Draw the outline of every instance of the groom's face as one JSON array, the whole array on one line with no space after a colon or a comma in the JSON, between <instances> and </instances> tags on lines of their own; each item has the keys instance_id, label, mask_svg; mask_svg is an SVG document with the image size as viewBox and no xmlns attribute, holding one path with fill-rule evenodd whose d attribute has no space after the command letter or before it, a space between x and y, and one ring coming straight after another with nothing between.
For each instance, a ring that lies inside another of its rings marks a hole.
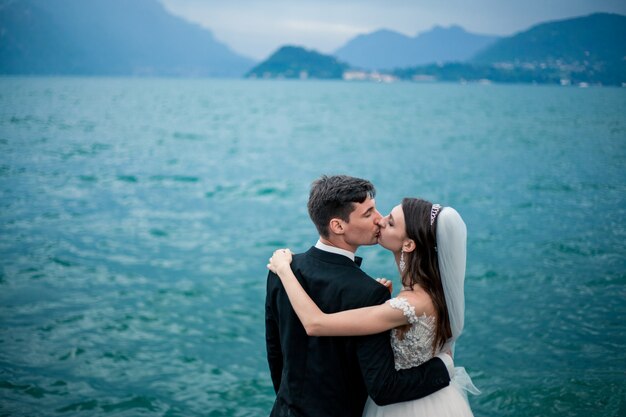
<instances>
[{"instance_id":1,"label":"groom's face","mask_svg":"<svg viewBox=\"0 0 626 417\"><path fill-rule=\"evenodd\" d=\"M347 243L355 247L366 245L372 245L377 243L379 232L379 227L378 223L382 217L376 208L374 199L369 197L362 203L354 203L354 209L349 217L349 222L344 224L345 230L344 238Z\"/></svg>"}]
</instances>

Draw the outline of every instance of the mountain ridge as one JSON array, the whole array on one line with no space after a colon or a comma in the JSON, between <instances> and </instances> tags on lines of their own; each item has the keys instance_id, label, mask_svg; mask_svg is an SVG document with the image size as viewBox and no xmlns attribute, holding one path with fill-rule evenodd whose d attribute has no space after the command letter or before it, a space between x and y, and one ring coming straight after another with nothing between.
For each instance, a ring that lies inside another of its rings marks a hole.
<instances>
[{"instance_id":1,"label":"mountain ridge","mask_svg":"<svg viewBox=\"0 0 626 417\"><path fill-rule=\"evenodd\" d=\"M252 78L270 78L305 79L309 78L324 79L337 79L342 78L344 71L348 69L348 65L337 60L334 56L322 54L314 50L307 49L303 47L291 45L287 45L278 49L266 60L256 66L247 73L245 77Z\"/></svg>"},{"instance_id":2,"label":"mountain ridge","mask_svg":"<svg viewBox=\"0 0 626 417\"><path fill-rule=\"evenodd\" d=\"M209 30L168 13L160 2L153 0L89 0L23 0L3 3L0 8L0 73L9 74L53 75L152 75L175 76L242 76L255 62L236 53L227 46L217 41Z\"/></svg>"},{"instance_id":3,"label":"mountain ridge","mask_svg":"<svg viewBox=\"0 0 626 417\"><path fill-rule=\"evenodd\" d=\"M549 61L564 60L569 62L591 60L596 60L617 62L624 59L626 53L626 16L612 13L595 13L587 15L545 22L534 25L528 29L502 39L482 51L478 52L472 59L472 63L519 62Z\"/></svg>"},{"instance_id":4,"label":"mountain ridge","mask_svg":"<svg viewBox=\"0 0 626 417\"><path fill-rule=\"evenodd\" d=\"M540 83L568 85L590 85L588 84L626 86L626 42L626 16L607 13L595 13L590 15L542 23L503 39L479 53L469 61L464 63L446 63L442 65L430 65L394 70L394 75L401 79L424 79L438 81L482 81Z\"/></svg>"},{"instance_id":5,"label":"mountain ridge","mask_svg":"<svg viewBox=\"0 0 626 417\"><path fill-rule=\"evenodd\" d=\"M491 35L472 34L456 24L446 28L435 24L434 27L413 37L388 29L380 29L370 33L356 36L334 52L335 56L356 68L372 70L387 70L437 62L464 61L470 58L478 51L497 41L499 37Z\"/></svg>"},{"instance_id":6,"label":"mountain ridge","mask_svg":"<svg viewBox=\"0 0 626 417\"><path fill-rule=\"evenodd\" d=\"M290 46L281 47L267 60L257 63L232 51L227 45L217 41L210 30L171 14L156 0L0 0L0 74L42 75L171 76L231 76L299 78L342 78L342 73L351 70L346 79L381 79L367 75L367 71L386 71L401 79L446 80L491 79L504 82L585 83L626 85L626 16L612 13L600 13L540 23L506 38L472 34L457 25L446 27L436 26L413 37L388 29L382 29L357 36L340 48L335 56L322 54L305 48ZM369 63L355 62L358 57L370 59ZM416 60L429 64L407 64ZM344 59L351 49L354 57Z\"/></svg>"}]
</instances>

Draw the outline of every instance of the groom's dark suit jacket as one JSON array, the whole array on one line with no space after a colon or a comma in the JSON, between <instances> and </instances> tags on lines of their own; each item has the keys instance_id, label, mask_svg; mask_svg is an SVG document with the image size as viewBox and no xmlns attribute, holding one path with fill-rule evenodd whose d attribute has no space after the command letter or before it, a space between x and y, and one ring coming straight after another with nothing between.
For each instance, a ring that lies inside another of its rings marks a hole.
<instances>
[{"instance_id":1,"label":"groom's dark suit jacket","mask_svg":"<svg viewBox=\"0 0 626 417\"><path fill-rule=\"evenodd\" d=\"M349 337L309 337L291 306L290 302L279 278L270 272L268 276L266 306L266 339L268 360L273 383L277 396L270 416L311 417L360 417L368 394L377 404L382 405L424 397L448 385L449 375L444 363L437 357L418 367L395 372L389 332L369 336ZM300 283L322 311L329 313L361 307L381 304L390 298L389 290L378 283L361 270L359 265L345 256L331 253L313 247L303 254L295 255L291 266Z\"/></svg>"}]
</instances>

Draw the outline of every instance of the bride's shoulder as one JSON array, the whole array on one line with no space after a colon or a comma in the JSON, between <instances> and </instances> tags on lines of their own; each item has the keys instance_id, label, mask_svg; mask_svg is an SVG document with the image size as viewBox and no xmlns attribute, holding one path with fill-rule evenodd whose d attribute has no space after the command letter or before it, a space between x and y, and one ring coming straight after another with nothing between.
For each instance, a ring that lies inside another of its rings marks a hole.
<instances>
[{"instance_id":1,"label":"bride's shoulder","mask_svg":"<svg viewBox=\"0 0 626 417\"><path fill-rule=\"evenodd\" d=\"M423 314L430 315L434 315L434 309L432 301L429 295L422 288L415 287L413 290L407 289L400 291L396 297L397 298L406 300L415 310L415 314L419 316Z\"/></svg>"}]
</instances>

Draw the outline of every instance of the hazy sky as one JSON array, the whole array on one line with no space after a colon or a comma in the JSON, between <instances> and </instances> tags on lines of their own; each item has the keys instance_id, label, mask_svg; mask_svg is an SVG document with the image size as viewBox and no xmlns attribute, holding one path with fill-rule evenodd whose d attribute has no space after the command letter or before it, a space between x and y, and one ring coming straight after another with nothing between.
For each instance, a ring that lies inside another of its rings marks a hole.
<instances>
[{"instance_id":1,"label":"hazy sky","mask_svg":"<svg viewBox=\"0 0 626 417\"><path fill-rule=\"evenodd\" d=\"M224 42L237 52L256 59L264 59L281 46L286 44L299 45L326 53L331 53L356 35L384 28L393 30L412 36L429 29L435 25L446 26L457 24L474 33L508 35L524 30L537 23L584 15L600 11L626 14L626 0L416 0L412 1L392 0L381 1L355 0L160 0L170 12L210 29L217 39Z\"/></svg>"}]
</instances>

